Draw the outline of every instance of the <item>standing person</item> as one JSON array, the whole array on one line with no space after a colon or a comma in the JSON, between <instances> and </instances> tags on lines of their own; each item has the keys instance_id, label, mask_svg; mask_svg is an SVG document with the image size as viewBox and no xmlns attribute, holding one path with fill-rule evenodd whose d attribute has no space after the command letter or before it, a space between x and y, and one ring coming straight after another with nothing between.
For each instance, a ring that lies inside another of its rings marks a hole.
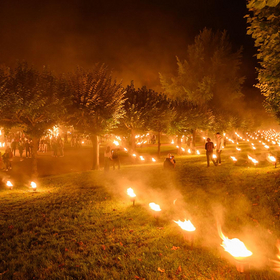
<instances>
[{"instance_id":1,"label":"standing person","mask_svg":"<svg viewBox=\"0 0 280 280\"><path fill-rule=\"evenodd\" d=\"M15 139L13 139L11 145L11 149L13 153L14 157L15 155L15 154L17 146L17 141L16 143Z\"/></svg>"},{"instance_id":2,"label":"standing person","mask_svg":"<svg viewBox=\"0 0 280 280\"><path fill-rule=\"evenodd\" d=\"M30 157L30 146L28 138L25 143L26 157L26 158Z\"/></svg>"},{"instance_id":3,"label":"standing person","mask_svg":"<svg viewBox=\"0 0 280 280\"><path fill-rule=\"evenodd\" d=\"M119 149L117 148L115 149L114 150L113 148L112 153L113 169L115 169L115 165L119 166L118 167L118 169L120 169L120 165L119 154Z\"/></svg>"},{"instance_id":4,"label":"standing person","mask_svg":"<svg viewBox=\"0 0 280 280\"><path fill-rule=\"evenodd\" d=\"M221 154L223 146L223 139L219 132L217 132L216 135L217 139L216 150L217 155L217 159L216 163L219 165L221 165Z\"/></svg>"},{"instance_id":5,"label":"standing person","mask_svg":"<svg viewBox=\"0 0 280 280\"><path fill-rule=\"evenodd\" d=\"M22 142L23 141L19 141L18 143L18 147L20 156L20 161L24 160L23 159L22 156L23 154L24 146Z\"/></svg>"},{"instance_id":6,"label":"standing person","mask_svg":"<svg viewBox=\"0 0 280 280\"><path fill-rule=\"evenodd\" d=\"M207 143L206 141L205 146L207 161L207 167L211 166L210 165L210 157L213 162L216 167L217 165L218 164L214 161L213 156L214 145L210 138L207 138Z\"/></svg>"},{"instance_id":7,"label":"standing person","mask_svg":"<svg viewBox=\"0 0 280 280\"><path fill-rule=\"evenodd\" d=\"M5 152L2 157L3 159L4 167L4 171L8 171L9 165L9 158L8 147L5 151Z\"/></svg>"},{"instance_id":8,"label":"standing person","mask_svg":"<svg viewBox=\"0 0 280 280\"><path fill-rule=\"evenodd\" d=\"M110 167L110 162L112 159L112 155L110 146L107 146L107 147L104 153L104 171L108 171Z\"/></svg>"}]
</instances>

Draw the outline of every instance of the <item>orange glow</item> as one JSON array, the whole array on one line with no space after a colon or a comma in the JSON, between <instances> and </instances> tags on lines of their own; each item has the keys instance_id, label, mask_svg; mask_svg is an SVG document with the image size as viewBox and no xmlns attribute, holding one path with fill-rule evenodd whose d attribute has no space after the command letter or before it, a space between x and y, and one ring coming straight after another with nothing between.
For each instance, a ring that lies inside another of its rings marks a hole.
<instances>
[{"instance_id":1,"label":"orange glow","mask_svg":"<svg viewBox=\"0 0 280 280\"><path fill-rule=\"evenodd\" d=\"M196 151L197 155L201 155L200 154L199 150Z\"/></svg>"},{"instance_id":2,"label":"orange glow","mask_svg":"<svg viewBox=\"0 0 280 280\"><path fill-rule=\"evenodd\" d=\"M188 149L188 153L191 153L191 151L192 150Z\"/></svg>"},{"instance_id":3,"label":"orange glow","mask_svg":"<svg viewBox=\"0 0 280 280\"><path fill-rule=\"evenodd\" d=\"M217 157L216 154L213 154L212 157L214 159L218 158Z\"/></svg>"},{"instance_id":4,"label":"orange glow","mask_svg":"<svg viewBox=\"0 0 280 280\"><path fill-rule=\"evenodd\" d=\"M230 156L230 157L235 163L237 160L234 156Z\"/></svg>"},{"instance_id":5,"label":"orange glow","mask_svg":"<svg viewBox=\"0 0 280 280\"><path fill-rule=\"evenodd\" d=\"M140 158L143 162L145 160L143 156L140 156Z\"/></svg>"},{"instance_id":6,"label":"orange glow","mask_svg":"<svg viewBox=\"0 0 280 280\"><path fill-rule=\"evenodd\" d=\"M196 230L196 229L193 224L192 224L190 220L187 221L186 218L184 222L183 222L179 220L177 221L173 221L176 223L184 230L187 231L191 231L191 232Z\"/></svg>"},{"instance_id":7,"label":"orange glow","mask_svg":"<svg viewBox=\"0 0 280 280\"><path fill-rule=\"evenodd\" d=\"M156 161L153 157L152 160L153 162L157 162Z\"/></svg>"},{"instance_id":8,"label":"orange glow","mask_svg":"<svg viewBox=\"0 0 280 280\"><path fill-rule=\"evenodd\" d=\"M259 163L258 162L257 160L253 158L248 155L248 158L255 164Z\"/></svg>"},{"instance_id":9,"label":"orange glow","mask_svg":"<svg viewBox=\"0 0 280 280\"><path fill-rule=\"evenodd\" d=\"M114 145L119 146L119 142L115 140L113 142Z\"/></svg>"},{"instance_id":10,"label":"orange glow","mask_svg":"<svg viewBox=\"0 0 280 280\"><path fill-rule=\"evenodd\" d=\"M9 187L13 187L13 184L9 181L7 181L6 185Z\"/></svg>"},{"instance_id":11,"label":"orange glow","mask_svg":"<svg viewBox=\"0 0 280 280\"><path fill-rule=\"evenodd\" d=\"M136 197L136 195L133 190L132 188L128 188L127 190L127 194L131 197Z\"/></svg>"},{"instance_id":12,"label":"orange glow","mask_svg":"<svg viewBox=\"0 0 280 280\"><path fill-rule=\"evenodd\" d=\"M149 203L150 208L153 210L159 212L157 211L161 211L161 210L160 206L154 203Z\"/></svg>"},{"instance_id":13,"label":"orange glow","mask_svg":"<svg viewBox=\"0 0 280 280\"><path fill-rule=\"evenodd\" d=\"M268 156L268 159L272 162L276 162L276 158L273 156Z\"/></svg>"},{"instance_id":14,"label":"orange glow","mask_svg":"<svg viewBox=\"0 0 280 280\"><path fill-rule=\"evenodd\" d=\"M34 190L35 188L36 190L37 186L35 182L31 182L31 186Z\"/></svg>"},{"instance_id":15,"label":"orange glow","mask_svg":"<svg viewBox=\"0 0 280 280\"><path fill-rule=\"evenodd\" d=\"M243 242L236 238L230 239L224 235L220 228L219 233L219 234L221 238L223 241L221 245L225 250L226 251L232 255L235 259L239 259L240 260L247 257L251 256L253 254L252 252L248 250Z\"/></svg>"}]
</instances>

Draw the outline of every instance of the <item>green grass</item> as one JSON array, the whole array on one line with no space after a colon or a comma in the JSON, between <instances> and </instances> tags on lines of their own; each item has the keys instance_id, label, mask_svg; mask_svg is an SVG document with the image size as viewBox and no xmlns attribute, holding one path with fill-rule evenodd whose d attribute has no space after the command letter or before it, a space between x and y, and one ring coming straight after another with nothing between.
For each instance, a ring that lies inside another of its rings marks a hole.
<instances>
[{"instance_id":1,"label":"green grass","mask_svg":"<svg viewBox=\"0 0 280 280\"><path fill-rule=\"evenodd\" d=\"M221 223L224 234L230 238L239 237L253 253L251 260L251 279L279 279L280 274L271 270L269 259L276 258L277 250L275 246L277 238L280 237L279 215L280 211L279 187L280 168L276 168L265 160L264 149L252 152L261 161L256 167L247 161L247 153L252 151L249 144L240 144L242 151L237 153L234 146L228 145L222 155L223 162L222 166L206 168L205 155L186 155L176 158L177 166L175 172L166 172L160 164L127 165L120 170L107 172L95 171L44 178L38 182L38 191L33 193L27 185L15 185L14 190L7 190L3 184L0 188L0 279L166 279L245 279L236 270L233 258L223 250L217 230L217 220ZM193 249L190 243L184 240L181 230L172 220L191 219L196 228ZM147 205L151 202L159 203L162 209L158 221ZM126 195L127 187L132 187L137 195L135 207ZM240 159L234 165L228 156L233 155Z\"/></svg>"}]
</instances>

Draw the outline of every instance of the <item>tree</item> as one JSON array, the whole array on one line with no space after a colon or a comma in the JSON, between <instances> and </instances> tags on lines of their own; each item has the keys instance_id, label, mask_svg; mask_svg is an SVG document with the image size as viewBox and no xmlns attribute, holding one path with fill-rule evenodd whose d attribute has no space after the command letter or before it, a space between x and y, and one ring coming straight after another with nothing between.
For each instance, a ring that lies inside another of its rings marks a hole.
<instances>
[{"instance_id":1,"label":"tree","mask_svg":"<svg viewBox=\"0 0 280 280\"><path fill-rule=\"evenodd\" d=\"M258 73L258 82L257 86L265 97L265 106L266 110L280 120L280 36L279 32L280 26L280 0L250 0L247 5L250 12L247 21L249 25L247 33L255 40L255 45L258 49L257 57L261 67L257 69Z\"/></svg>"},{"instance_id":2,"label":"tree","mask_svg":"<svg viewBox=\"0 0 280 280\"><path fill-rule=\"evenodd\" d=\"M207 109L207 108L196 105L191 102L184 100L177 99L173 102L172 106L174 113L169 130L169 134L178 135L178 139L179 153L181 148L181 140L183 134L190 133L193 135L194 146L195 144L196 129L201 129L203 130L210 129L214 121L214 117L211 110Z\"/></svg>"},{"instance_id":3,"label":"tree","mask_svg":"<svg viewBox=\"0 0 280 280\"><path fill-rule=\"evenodd\" d=\"M239 71L241 62L241 49L234 52L230 43L226 32L218 32L214 33L212 30L204 29L195 39L194 43L188 47L185 60L181 60L177 57L177 64L178 68L176 76L168 77L160 74L161 83L165 93L170 97L175 98L185 99L193 104L202 108L210 109L215 114L222 110L226 111L227 108L232 107L233 102L242 96L241 87L245 79L239 75Z\"/></svg>"},{"instance_id":4,"label":"tree","mask_svg":"<svg viewBox=\"0 0 280 280\"><path fill-rule=\"evenodd\" d=\"M143 87L139 89L135 89L134 85L132 80L131 85L127 85L125 96L125 100L124 107L125 113L121 121L121 125L120 127L124 128L129 131L130 136L131 140L131 148L134 152L136 147L135 143L135 139L136 133L143 132L148 130L149 117L151 116L151 112L156 104L156 97L157 93L152 90Z\"/></svg>"},{"instance_id":5,"label":"tree","mask_svg":"<svg viewBox=\"0 0 280 280\"><path fill-rule=\"evenodd\" d=\"M149 129L155 132L157 132L158 146L158 158L160 158L161 136L162 132L167 132L171 121L174 114L172 106L171 100L168 99L166 95L154 92L154 99L152 102L153 106L151 110L148 111L149 120L148 125L147 125Z\"/></svg>"},{"instance_id":6,"label":"tree","mask_svg":"<svg viewBox=\"0 0 280 280\"><path fill-rule=\"evenodd\" d=\"M1 120L1 125L6 126L22 126L25 132L32 137L33 146L32 155L32 176L37 178L37 150L39 139L45 132L56 124L65 112L64 102L65 98L59 90L59 81L49 69L44 66L41 72L28 65L26 62L18 63L18 65L13 69L3 66L0 71L0 97L1 101L0 106Z\"/></svg>"},{"instance_id":7,"label":"tree","mask_svg":"<svg viewBox=\"0 0 280 280\"><path fill-rule=\"evenodd\" d=\"M98 137L107 133L116 127L119 122L119 119L123 117L124 113L123 106L125 92L120 82L118 83L112 79L112 75L109 71L107 66L96 64L91 71L79 67L74 73L70 74L68 82L70 87L72 104L68 108L69 117L68 118L68 122L81 132L89 135L93 145L93 164L92 169L98 169L99 165L99 144Z\"/></svg>"}]
</instances>

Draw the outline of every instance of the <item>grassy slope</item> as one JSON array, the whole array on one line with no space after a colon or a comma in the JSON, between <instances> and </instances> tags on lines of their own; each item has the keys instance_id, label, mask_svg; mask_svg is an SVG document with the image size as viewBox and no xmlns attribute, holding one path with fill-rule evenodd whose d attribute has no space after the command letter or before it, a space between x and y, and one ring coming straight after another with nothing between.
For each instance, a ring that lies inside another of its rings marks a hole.
<instances>
[{"instance_id":1,"label":"grassy slope","mask_svg":"<svg viewBox=\"0 0 280 280\"><path fill-rule=\"evenodd\" d=\"M85 172L41 179L37 192L33 192L26 186L16 186L11 192L2 187L0 193L0 271L2 279L166 279L243 279L243 275L237 273L232 258L224 252L217 232L216 221L220 221L225 235L231 238L238 237L253 251L251 279L278 279L278 275L268 268L268 259L276 256L275 243L280 234L279 219L279 170L263 160L257 168L246 162L246 156L251 148L245 143L240 154L233 153L240 159L235 166L229 158L233 150L233 146L223 151L223 166L206 168L205 156L184 156L177 159L177 168L175 172L165 172L162 168L162 164L129 166L106 174L102 171ZM186 219L192 220L197 229L193 250L188 242L184 241L181 229L171 220ZM162 211L157 222L147 204L152 201L161 205ZM137 195L135 208L125 194L127 187L133 187ZM256 155L261 159L263 152Z\"/></svg>"}]
</instances>

